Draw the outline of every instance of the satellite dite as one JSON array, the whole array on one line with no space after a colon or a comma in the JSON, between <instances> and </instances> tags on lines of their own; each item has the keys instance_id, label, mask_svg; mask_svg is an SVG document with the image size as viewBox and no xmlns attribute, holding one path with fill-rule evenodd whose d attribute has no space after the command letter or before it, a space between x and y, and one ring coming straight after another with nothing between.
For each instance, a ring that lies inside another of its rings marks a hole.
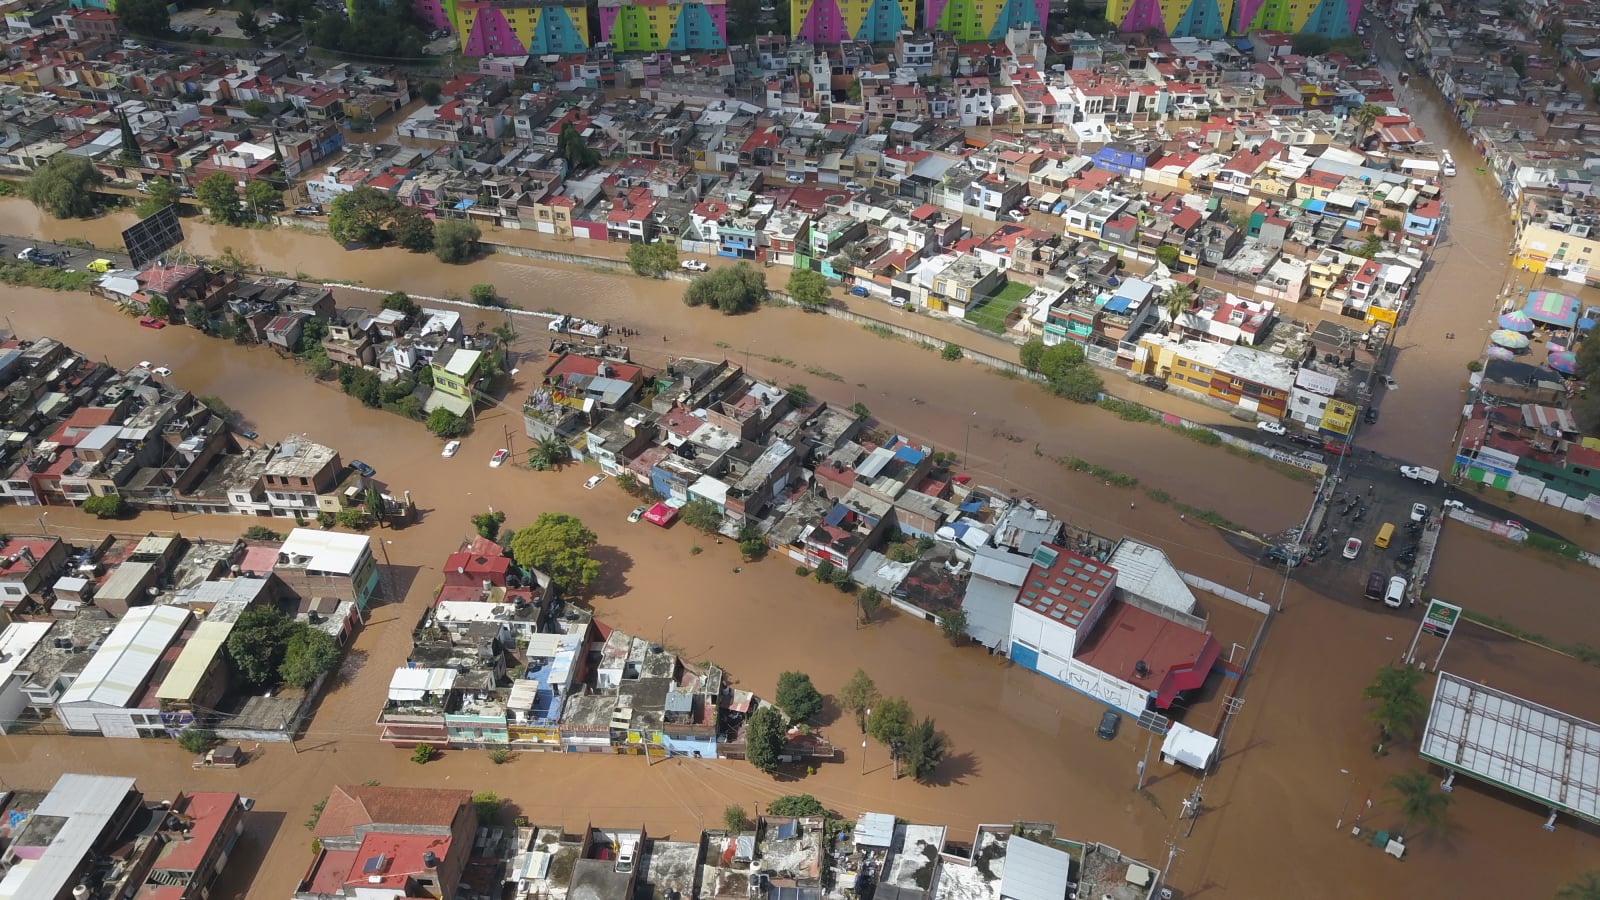
<instances>
[{"instance_id":1,"label":"satellite dite","mask_svg":"<svg viewBox=\"0 0 1600 900\"><path fill-rule=\"evenodd\" d=\"M183 242L184 238L175 205L169 205L122 231L124 244L134 268L140 268Z\"/></svg>"}]
</instances>

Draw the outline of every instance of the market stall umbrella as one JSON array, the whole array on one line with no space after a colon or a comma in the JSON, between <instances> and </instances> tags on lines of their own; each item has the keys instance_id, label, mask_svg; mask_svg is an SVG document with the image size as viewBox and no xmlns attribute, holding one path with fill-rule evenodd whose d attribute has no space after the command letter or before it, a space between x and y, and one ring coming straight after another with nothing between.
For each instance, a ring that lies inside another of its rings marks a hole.
<instances>
[{"instance_id":1,"label":"market stall umbrella","mask_svg":"<svg viewBox=\"0 0 1600 900\"><path fill-rule=\"evenodd\" d=\"M1547 363L1548 367L1557 372L1565 374L1573 374L1576 370L1576 354L1568 351L1550 353Z\"/></svg>"},{"instance_id":2,"label":"market stall umbrella","mask_svg":"<svg viewBox=\"0 0 1600 900\"><path fill-rule=\"evenodd\" d=\"M1525 311L1518 309L1499 316L1498 321L1499 328L1521 333L1526 333L1534 330L1535 324Z\"/></svg>"},{"instance_id":3,"label":"market stall umbrella","mask_svg":"<svg viewBox=\"0 0 1600 900\"><path fill-rule=\"evenodd\" d=\"M1510 350L1503 347L1493 346L1487 349L1487 358L1494 360L1510 360L1514 358L1515 354Z\"/></svg>"},{"instance_id":4,"label":"market stall umbrella","mask_svg":"<svg viewBox=\"0 0 1600 900\"><path fill-rule=\"evenodd\" d=\"M1529 346L1530 341L1527 336L1514 331L1502 329L1494 332L1490 335L1491 342L1501 347L1512 349L1522 349Z\"/></svg>"}]
</instances>

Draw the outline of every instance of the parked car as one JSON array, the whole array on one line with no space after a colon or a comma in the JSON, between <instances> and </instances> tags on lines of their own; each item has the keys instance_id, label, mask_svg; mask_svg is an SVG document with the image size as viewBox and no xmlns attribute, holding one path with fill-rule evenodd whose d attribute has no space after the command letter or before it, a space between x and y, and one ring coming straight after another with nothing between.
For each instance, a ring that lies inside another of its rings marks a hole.
<instances>
[{"instance_id":1,"label":"parked car","mask_svg":"<svg viewBox=\"0 0 1600 900\"><path fill-rule=\"evenodd\" d=\"M163 378L170 377L173 373L170 368L163 366L159 366L152 370L154 374Z\"/></svg>"},{"instance_id":2,"label":"parked car","mask_svg":"<svg viewBox=\"0 0 1600 900\"><path fill-rule=\"evenodd\" d=\"M785 179L787 183L795 185L803 184L805 180L804 174L792 173L785 176Z\"/></svg>"},{"instance_id":3,"label":"parked car","mask_svg":"<svg viewBox=\"0 0 1600 900\"><path fill-rule=\"evenodd\" d=\"M1274 546L1267 549L1264 556L1269 561L1281 563L1288 567L1297 566L1302 560L1298 553L1292 553L1281 546Z\"/></svg>"},{"instance_id":4,"label":"parked car","mask_svg":"<svg viewBox=\"0 0 1600 900\"><path fill-rule=\"evenodd\" d=\"M492 457L489 466L497 468L501 466L509 455L509 450L503 448L496 451Z\"/></svg>"},{"instance_id":5,"label":"parked car","mask_svg":"<svg viewBox=\"0 0 1600 900\"><path fill-rule=\"evenodd\" d=\"M1321 449L1323 443L1322 439L1312 435L1300 434L1295 434L1288 437L1289 442L1316 449Z\"/></svg>"},{"instance_id":6,"label":"parked car","mask_svg":"<svg viewBox=\"0 0 1600 900\"><path fill-rule=\"evenodd\" d=\"M1405 578L1397 575L1390 578L1383 600L1384 604L1391 608L1400 608L1404 602L1407 583Z\"/></svg>"},{"instance_id":7,"label":"parked car","mask_svg":"<svg viewBox=\"0 0 1600 900\"><path fill-rule=\"evenodd\" d=\"M1374 601L1380 601L1384 598L1386 586L1386 579L1382 571L1372 571L1368 575L1364 591L1365 598Z\"/></svg>"},{"instance_id":8,"label":"parked car","mask_svg":"<svg viewBox=\"0 0 1600 900\"><path fill-rule=\"evenodd\" d=\"M587 490L592 490L603 482L607 477L603 474L598 474L590 477L585 483L583 487Z\"/></svg>"},{"instance_id":9,"label":"parked car","mask_svg":"<svg viewBox=\"0 0 1600 900\"><path fill-rule=\"evenodd\" d=\"M150 369L152 365L151 361L146 360L140 361L137 365L138 368L145 369Z\"/></svg>"},{"instance_id":10,"label":"parked car","mask_svg":"<svg viewBox=\"0 0 1600 900\"><path fill-rule=\"evenodd\" d=\"M895 297L891 297L887 302L892 306L899 308L904 308L907 304L906 298L897 296Z\"/></svg>"},{"instance_id":11,"label":"parked car","mask_svg":"<svg viewBox=\"0 0 1600 900\"><path fill-rule=\"evenodd\" d=\"M113 261L103 258L97 258L86 265L85 268L88 272L99 274L103 274L109 272L113 267Z\"/></svg>"},{"instance_id":12,"label":"parked car","mask_svg":"<svg viewBox=\"0 0 1600 900\"><path fill-rule=\"evenodd\" d=\"M295 207L294 214L301 216L318 216L322 214L322 208L318 205L313 205L309 204Z\"/></svg>"},{"instance_id":13,"label":"parked car","mask_svg":"<svg viewBox=\"0 0 1600 900\"><path fill-rule=\"evenodd\" d=\"M861 192L865 191L865 186L855 181L850 181L845 184L846 189L852 192Z\"/></svg>"},{"instance_id":14,"label":"parked car","mask_svg":"<svg viewBox=\"0 0 1600 900\"><path fill-rule=\"evenodd\" d=\"M1006 212L1004 217L1015 223L1022 223L1026 221L1027 217L1026 211L1014 209Z\"/></svg>"},{"instance_id":15,"label":"parked car","mask_svg":"<svg viewBox=\"0 0 1600 900\"><path fill-rule=\"evenodd\" d=\"M1282 436L1288 434L1288 429L1280 423L1271 421L1259 421L1256 426L1258 430L1275 435Z\"/></svg>"},{"instance_id":16,"label":"parked car","mask_svg":"<svg viewBox=\"0 0 1600 900\"><path fill-rule=\"evenodd\" d=\"M1367 406L1364 412L1364 421L1368 424L1376 424L1379 419L1379 413L1377 408L1373 406Z\"/></svg>"},{"instance_id":17,"label":"parked car","mask_svg":"<svg viewBox=\"0 0 1600 900\"><path fill-rule=\"evenodd\" d=\"M1442 502L1442 507L1446 509L1456 509L1469 514L1474 511L1460 500L1449 499Z\"/></svg>"},{"instance_id":18,"label":"parked car","mask_svg":"<svg viewBox=\"0 0 1600 900\"><path fill-rule=\"evenodd\" d=\"M869 293L867 287L860 285L854 285L849 290L849 294L860 297L867 297Z\"/></svg>"},{"instance_id":19,"label":"parked car","mask_svg":"<svg viewBox=\"0 0 1600 900\"><path fill-rule=\"evenodd\" d=\"M1398 383L1392 376L1384 375L1379 377L1381 382L1388 390L1394 390L1398 388Z\"/></svg>"},{"instance_id":20,"label":"parked car","mask_svg":"<svg viewBox=\"0 0 1600 900\"><path fill-rule=\"evenodd\" d=\"M236 427L235 432L240 436L248 440L257 440L258 436L258 433L252 429Z\"/></svg>"},{"instance_id":21,"label":"parked car","mask_svg":"<svg viewBox=\"0 0 1600 900\"><path fill-rule=\"evenodd\" d=\"M450 440L444 447L441 455L445 458L451 458L458 452L461 442L458 440Z\"/></svg>"},{"instance_id":22,"label":"parked car","mask_svg":"<svg viewBox=\"0 0 1600 900\"><path fill-rule=\"evenodd\" d=\"M706 272L710 267L702 261L691 259L680 261L680 269L693 272Z\"/></svg>"},{"instance_id":23,"label":"parked car","mask_svg":"<svg viewBox=\"0 0 1600 900\"><path fill-rule=\"evenodd\" d=\"M1352 537L1347 540L1342 553L1343 558L1353 560L1357 558L1364 543L1358 538Z\"/></svg>"},{"instance_id":24,"label":"parked car","mask_svg":"<svg viewBox=\"0 0 1600 900\"><path fill-rule=\"evenodd\" d=\"M1418 523L1425 522L1429 516L1429 509L1427 505L1420 502L1412 504L1410 515L1411 522Z\"/></svg>"},{"instance_id":25,"label":"parked car","mask_svg":"<svg viewBox=\"0 0 1600 900\"><path fill-rule=\"evenodd\" d=\"M167 323L155 317L146 316L139 319L139 326L158 330L167 327Z\"/></svg>"},{"instance_id":26,"label":"parked car","mask_svg":"<svg viewBox=\"0 0 1600 900\"><path fill-rule=\"evenodd\" d=\"M630 523L637 523L642 517L648 508L644 506L640 506L633 509L628 515L627 520Z\"/></svg>"},{"instance_id":27,"label":"parked car","mask_svg":"<svg viewBox=\"0 0 1600 900\"><path fill-rule=\"evenodd\" d=\"M349 467L356 471L365 477L370 478L375 477L376 471L372 466L360 460L352 460Z\"/></svg>"},{"instance_id":28,"label":"parked car","mask_svg":"<svg viewBox=\"0 0 1600 900\"><path fill-rule=\"evenodd\" d=\"M1348 456L1351 452L1350 444L1330 441L1325 441L1322 448L1326 452L1339 456Z\"/></svg>"},{"instance_id":29,"label":"parked car","mask_svg":"<svg viewBox=\"0 0 1600 900\"><path fill-rule=\"evenodd\" d=\"M1154 375L1146 375L1140 381L1146 386L1161 391L1166 391L1169 386L1166 380Z\"/></svg>"},{"instance_id":30,"label":"parked car","mask_svg":"<svg viewBox=\"0 0 1600 900\"><path fill-rule=\"evenodd\" d=\"M1109 741L1115 739L1120 723L1121 715L1115 710L1107 709L1103 714L1099 724L1096 729L1096 735L1103 740Z\"/></svg>"}]
</instances>

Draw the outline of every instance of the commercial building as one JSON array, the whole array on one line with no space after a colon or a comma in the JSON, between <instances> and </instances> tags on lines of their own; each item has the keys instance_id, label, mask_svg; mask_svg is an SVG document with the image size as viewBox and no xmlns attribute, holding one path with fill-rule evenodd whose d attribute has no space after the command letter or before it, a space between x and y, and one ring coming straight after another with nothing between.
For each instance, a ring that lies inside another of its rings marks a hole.
<instances>
[{"instance_id":1,"label":"commercial building","mask_svg":"<svg viewBox=\"0 0 1600 900\"><path fill-rule=\"evenodd\" d=\"M136 606L111 630L78 677L56 702L56 714L69 731L117 737L159 736L167 730L160 710L153 700L148 708L137 703L156 671L157 666L191 618L189 611L172 605Z\"/></svg>"},{"instance_id":2,"label":"commercial building","mask_svg":"<svg viewBox=\"0 0 1600 900\"><path fill-rule=\"evenodd\" d=\"M665 50L675 52L726 49L726 2L652 2L648 0L599 0L599 16L602 40L611 44L616 51L627 52Z\"/></svg>"},{"instance_id":3,"label":"commercial building","mask_svg":"<svg viewBox=\"0 0 1600 900\"><path fill-rule=\"evenodd\" d=\"M915 0L796 0L790 4L791 31L798 38L816 44L831 44L854 40L875 43L892 41L904 30L913 26L915 19Z\"/></svg>"}]
</instances>

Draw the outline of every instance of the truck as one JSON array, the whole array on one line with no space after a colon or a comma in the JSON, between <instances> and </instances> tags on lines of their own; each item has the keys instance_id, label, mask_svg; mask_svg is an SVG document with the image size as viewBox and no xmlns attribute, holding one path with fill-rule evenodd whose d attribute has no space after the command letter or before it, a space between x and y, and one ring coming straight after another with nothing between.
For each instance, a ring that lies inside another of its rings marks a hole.
<instances>
[{"instance_id":1,"label":"truck","mask_svg":"<svg viewBox=\"0 0 1600 900\"><path fill-rule=\"evenodd\" d=\"M1399 473L1406 478L1432 485L1437 483L1439 478L1439 471L1433 468L1421 466L1400 465Z\"/></svg>"}]
</instances>

